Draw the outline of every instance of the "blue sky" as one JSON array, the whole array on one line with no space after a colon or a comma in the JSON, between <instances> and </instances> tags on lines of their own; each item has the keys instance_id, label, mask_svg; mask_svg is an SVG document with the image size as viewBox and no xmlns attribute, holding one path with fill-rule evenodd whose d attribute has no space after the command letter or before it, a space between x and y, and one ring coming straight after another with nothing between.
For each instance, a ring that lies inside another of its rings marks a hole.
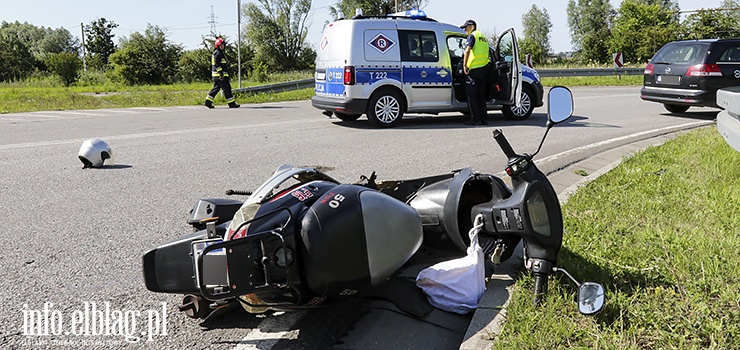
<instances>
[{"instance_id":1,"label":"blue sky","mask_svg":"<svg viewBox=\"0 0 740 350\"><path fill-rule=\"evenodd\" d=\"M217 30L231 37L237 37L237 0L129 0L125 1L55 0L29 0L25 1L4 1L0 9L0 21L13 22L26 22L39 26L68 29L73 35L80 37L80 23L86 24L102 16L119 24L114 33L117 38L144 31L148 23L167 28L170 40L189 49L197 47L201 40L201 36L210 33L211 7L215 13ZM553 50L558 52L571 50L571 46L566 12L567 0L511 1L489 0L466 0L467 7L453 6L456 2L445 0L430 0L425 10L428 16L442 22L461 24L468 18L474 18L485 33L499 33L510 27L515 28L517 34L521 35L521 17L535 4L541 9L547 9L553 25L550 38ZM314 0L308 40L316 47L321 39L321 32L324 22L331 19L328 9L337 0ZM684 11L718 7L722 0L679 0L680 8ZM621 0L611 0L616 8ZM242 0L243 5L251 0Z\"/></svg>"}]
</instances>

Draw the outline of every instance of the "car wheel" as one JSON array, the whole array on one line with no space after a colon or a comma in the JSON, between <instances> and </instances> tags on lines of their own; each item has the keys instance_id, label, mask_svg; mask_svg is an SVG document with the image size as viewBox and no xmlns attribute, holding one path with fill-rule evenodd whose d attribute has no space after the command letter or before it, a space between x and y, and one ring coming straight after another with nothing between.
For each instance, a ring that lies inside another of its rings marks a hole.
<instances>
[{"instance_id":1,"label":"car wheel","mask_svg":"<svg viewBox=\"0 0 740 350\"><path fill-rule=\"evenodd\" d=\"M513 105L512 106L506 105L502 106L502 111L504 115L507 119L514 120L524 120L531 116L534 108L534 95L530 88L526 87L522 87L521 102L519 106Z\"/></svg>"},{"instance_id":2,"label":"car wheel","mask_svg":"<svg viewBox=\"0 0 740 350\"><path fill-rule=\"evenodd\" d=\"M343 121L354 121L358 119L361 115L362 114L350 114L334 111L334 116Z\"/></svg>"},{"instance_id":3,"label":"car wheel","mask_svg":"<svg viewBox=\"0 0 740 350\"><path fill-rule=\"evenodd\" d=\"M373 124L379 127L391 127L396 125L401 121L403 114L403 105L398 93L392 90L387 89L376 92L372 97L368 106L367 117Z\"/></svg>"},{"instance_id":4,"label":"car wheel","mask_svg":"<svg viewBox=\"0 0 740 350\"><path fill-rule=\"evenodd\" d=\"M669 104L664 104L664 108L668 111L672 113L681 113L686 112L689 108L690 106L683 105Z\"/></svg>"}]
</instances>

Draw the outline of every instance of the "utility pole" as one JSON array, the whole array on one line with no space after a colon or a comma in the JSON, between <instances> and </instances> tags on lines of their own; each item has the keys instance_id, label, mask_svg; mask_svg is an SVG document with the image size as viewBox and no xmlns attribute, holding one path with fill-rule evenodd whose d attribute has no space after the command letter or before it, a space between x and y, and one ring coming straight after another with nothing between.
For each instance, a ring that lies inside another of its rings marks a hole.
<instances>
[{"instance_id":1,"label":"utility pole","mask_svg":"<svg viewBox=\"0 0 740 350\"><path fill-rule=\"evenodd\" d=\"M241 67L242 69L241 60L241 49L240 45L241 41L241 0L237 0L238 25L237 40L237 51L238 63L238 76L239 88L242 88L242 78Z\"/></svg>"},{"instance_id":2,"label":"utility pole","mask_svg":"<svg viewBox=\"0 0 740 350\"><path fill-rule=\"evenodd\" d=\"M83 67L83 71L86 72L87 70L86 57L85 44L85 40L84 25L81 21L81 29L82 45L82 49Z\"/></svg>"}]
</instances>

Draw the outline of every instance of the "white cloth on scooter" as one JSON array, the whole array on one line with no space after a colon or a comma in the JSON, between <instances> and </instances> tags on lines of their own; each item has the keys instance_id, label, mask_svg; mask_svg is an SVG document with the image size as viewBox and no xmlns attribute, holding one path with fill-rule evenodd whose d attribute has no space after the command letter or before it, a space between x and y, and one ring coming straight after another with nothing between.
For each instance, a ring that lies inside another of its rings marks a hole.
<instances>
[{"instance_id":1,"label":"white cloth on scooter","mask_svg":"<svg viewBox=\"0 0 740 350\"><path fill-rule=\"evenodd\" d=\"M422 270L416 278L416 284L426 295L431 305L443 310L460 314L465 314L477 308L479 302L485 290L485 277L484 254L478 243L478 234L483 226L483 215L478 215L475 219L474 227L469 231L470 243L465 257L441 262Z\"/></svg>"}]
</instances>

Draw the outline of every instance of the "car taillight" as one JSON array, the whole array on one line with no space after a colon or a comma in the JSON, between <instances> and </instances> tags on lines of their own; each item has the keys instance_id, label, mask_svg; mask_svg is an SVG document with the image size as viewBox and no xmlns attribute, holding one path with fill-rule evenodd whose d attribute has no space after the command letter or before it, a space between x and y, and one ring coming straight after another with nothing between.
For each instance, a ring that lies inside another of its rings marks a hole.
<instances>
[{"instance_id":1,"label":"car taillight","mask_svg":"<svg viewBox=\"0 0 740 350\"><path fill-rule=\"evenodd\" d=\"M686 75L687 76L705 77L710 76L717 76L721 77L723 75L718 65L714 64L698 64L688 68Z\"/></svg>"},{"instance_id":2,"label":"car taillight","mask_svg":"<svg viewBox=\"0 0 740 350\"><path fill-rule=\"evenodd\" d=\"M355 85L356 82L355 77L355 67L353 66L345 66L344 71L344 85Z\"/></svg>"},{"instance_id":3,"label":"car taillight","mask_svg":"<svg viewBox=\"0 0 740 350\"><path fill-rule=\"evenodd\" d=\"M654 65L650 63L649 62L645 68L644 73L646 75L650 75L654 74Z\"/></svg>"}]
</instances>

